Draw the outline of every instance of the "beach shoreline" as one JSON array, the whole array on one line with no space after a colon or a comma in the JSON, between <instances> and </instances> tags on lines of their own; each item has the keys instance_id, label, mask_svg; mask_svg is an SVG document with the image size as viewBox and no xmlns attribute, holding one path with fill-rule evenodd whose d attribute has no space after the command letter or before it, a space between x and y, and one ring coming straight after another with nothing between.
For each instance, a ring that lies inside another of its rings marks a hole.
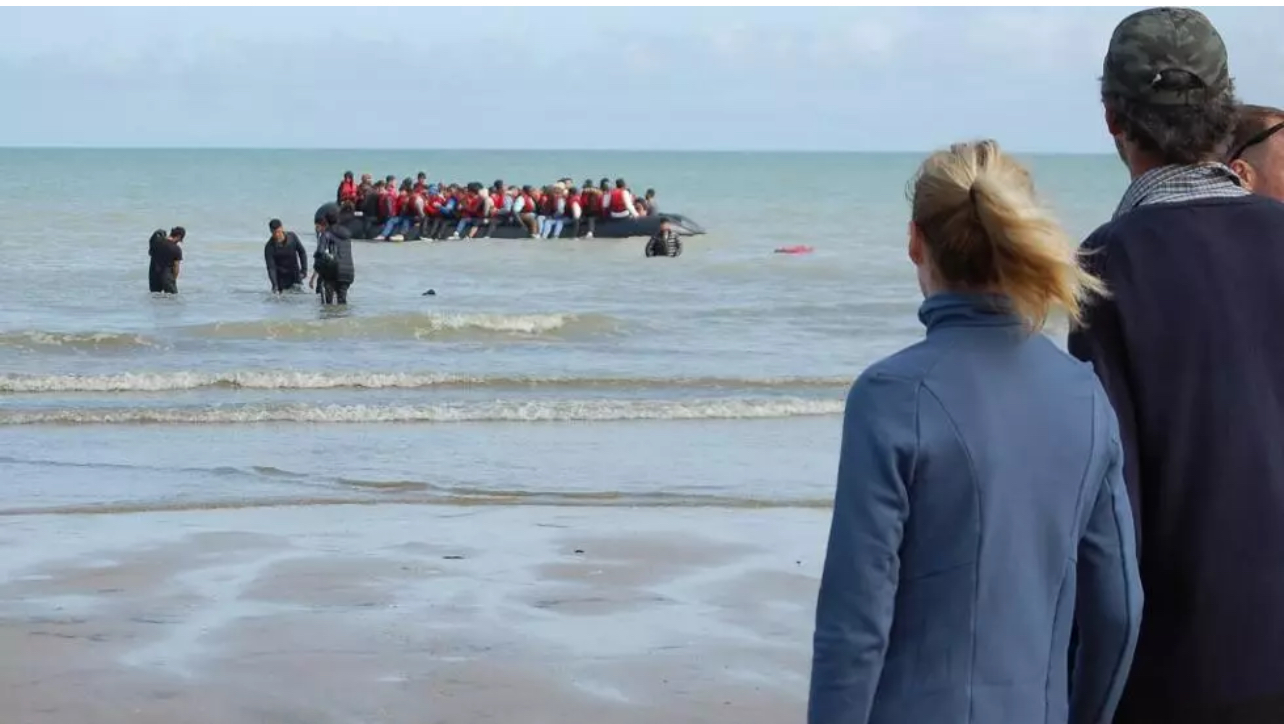
<instances>
[{"instance_id":1,"label":"beach shoreline","mask_svg":"<svg viewBox=\"0 0 1284 724\"><path fill-rule=\"evenodd\" d=\"M69 724L73 722L336 722L577 721L767 722L798 718L804 709L815 595L828 526L828 511L813 509L740 510L366 505L85 515L37 515L8 517L3 535L8 554L0 567L0 639L15 655L0 666L0 709L16 724Z\"/></svg>"}]
</instances>

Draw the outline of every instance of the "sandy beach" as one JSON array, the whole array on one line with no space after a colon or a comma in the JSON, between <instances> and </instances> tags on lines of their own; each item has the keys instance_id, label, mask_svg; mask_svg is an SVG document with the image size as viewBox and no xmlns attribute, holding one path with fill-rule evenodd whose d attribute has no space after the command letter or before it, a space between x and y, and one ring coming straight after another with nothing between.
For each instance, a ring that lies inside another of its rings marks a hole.
<instances>
[{"instance_id":1,"label":"sandy beach","mask_svg":"<svg viewBox=\"0 0 1284 724\"><path fill-rule=\"evenodd\" d=\"M822 510L621 509L339 505L333 506L122 514L10 516L5 520L0 578L0 645L10 653L0 665L0 710L9 724L186 722L191 724L427 722L778 722L799 719L805 706L812 612L829 516Z\"/></svg>"}]
</instances>

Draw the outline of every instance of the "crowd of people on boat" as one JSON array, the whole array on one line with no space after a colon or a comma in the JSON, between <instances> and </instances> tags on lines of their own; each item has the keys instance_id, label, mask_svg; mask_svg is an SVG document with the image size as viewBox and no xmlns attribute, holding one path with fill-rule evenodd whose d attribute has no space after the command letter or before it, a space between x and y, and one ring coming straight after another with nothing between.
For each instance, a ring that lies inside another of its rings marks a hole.
<instances>
[{"instance_id":1,"label":"crowd of people on boat","mask_svg":"<svg viewBox=\"0 0 1284 724\"><path fill-rule=\"evenodd\" d=\"M335 200L342 210L374 221L377 227L376 241L401 241L413 230L421 239L461 239L484 238L499 224L520 225L530 238L557 238L569 224L574 238L592 238L598 221L638 218L655 215L658 211L655 189L649 189L641 196L635 195L624 179L602 179L596 183L590 179L578 187L570 177L545 186L510 185L499 179L488 187L479 182L445 184L429 182L426 172L419 172L414 181L407 177L399 182L395 174L376 181L366 172L358 182L353 172L347 171L338 187Z\"/></svg>"}]
</instances>

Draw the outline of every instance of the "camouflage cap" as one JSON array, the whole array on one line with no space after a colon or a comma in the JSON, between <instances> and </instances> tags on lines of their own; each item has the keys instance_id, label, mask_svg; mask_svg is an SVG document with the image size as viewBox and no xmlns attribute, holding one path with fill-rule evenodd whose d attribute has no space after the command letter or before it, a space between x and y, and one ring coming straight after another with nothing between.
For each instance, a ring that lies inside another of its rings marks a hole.
<instances>
[{"instance_id":1,"label":"camouflage cap","mask_svg":"<svg viewBox=\"0 0 1284 724\"><path fill-rule=\"evenodd\" d=\"M1221 37L1207 17L1198 11L1184 8L1160 7L1136 12L1119 23L1111 38L1104 62L1102 91L1146 103L1160 105L1186 105L1206 102L1209 95L1224 91L1230 84L1227 50ZM1162 84L1164 71L1184 71L1198 80L1202 87L1173 89Z\"/></svg>"}]
</instances>

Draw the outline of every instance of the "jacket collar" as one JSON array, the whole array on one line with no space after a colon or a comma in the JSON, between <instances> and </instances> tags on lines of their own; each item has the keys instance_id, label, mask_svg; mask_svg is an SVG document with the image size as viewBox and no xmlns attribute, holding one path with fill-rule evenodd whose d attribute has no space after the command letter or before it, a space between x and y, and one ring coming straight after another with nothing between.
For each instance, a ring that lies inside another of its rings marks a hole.
<instances>
[{"instance_id":1,"label":"jacket collar","mask_svg":"<svg viewBox=\"0 0 1284 724\"><path fill-rule=\"evenodd\" d=\"M1211 198L1231 198L1251 195L1233 169L1221 163L1201 163L1190 165L1166 165L1152 169L1143 174L1130 184L1112 217L1117 218L1138 207L1154 204L1188 202Z\"/></svg>"},{"instance_id":2,"label":"jacket collar","mask_svg":"<svg viewBox=\"0 0 1284 724\"><path fill-rule=\"evenodd\" d=\"M1021 318L1016 314L1010 301L1006 296L994 294L945 292L935 294L925 299L918 311L919 318L929 333L939 329L962 327L1021 327Z\"/></svg>"}]
</instances>

